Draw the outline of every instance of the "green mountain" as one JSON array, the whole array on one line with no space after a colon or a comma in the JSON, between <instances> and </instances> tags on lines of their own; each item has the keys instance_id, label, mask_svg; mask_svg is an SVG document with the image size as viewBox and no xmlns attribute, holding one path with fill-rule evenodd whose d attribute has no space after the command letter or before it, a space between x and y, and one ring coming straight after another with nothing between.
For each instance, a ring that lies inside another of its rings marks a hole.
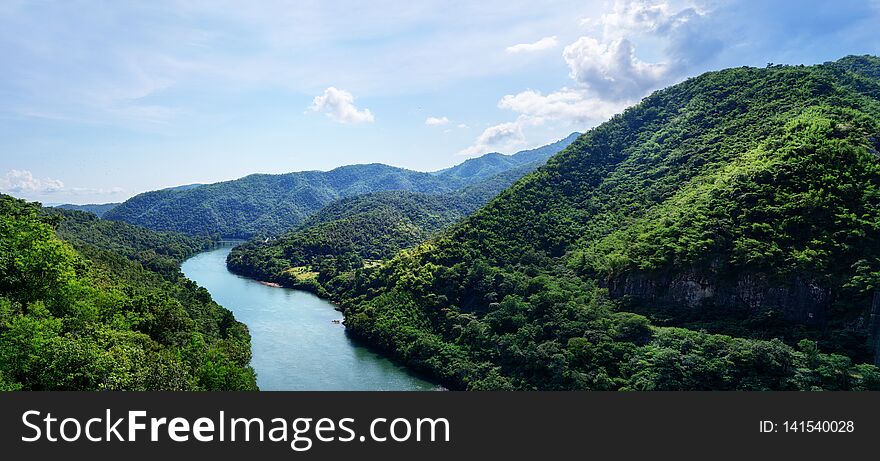
<instances>
[{"instance_id":1,"label":"green mountain","mask_svg":"<svg viewBox=\"0 0 880 461\"><path fill-rule=\"evenodd\" d=\"M320 210L298 228L275 239L255 240L234 248L227 259L227 266L233 272L261 280L276 282L286 286L314 291L320 294L327 294L322 285L340 274L392 256L399 250L417 245L463 217L474 208L457 196L437 195L399 191L387 191L362 195L337 201Z\"/></svg>"},{"instance_id":2,"label":"green mountain","mask_svg":"<svg viewBox=\"0 0 880 461\"><path fill-rule=\"evenodd\" d=\"M90 246L110 251L136 261L150 270L169 276L178 274L180 264L188 257L215 246L215 242L204 236L191 236L179 233L159 232L122 222L100 219L92 213L54 208L44 208L44 213L58 217L57 221L56 232L61 239L70 243L79 248Z\"/></svg>"},{"instance_id":3,"label":"green mountain","mask_svg":"<svg viewBox=\"0 0 880 461\"><path fill-rule=\"evenodd\" d=\"M333 298L341 300L349 333L457 389L880 389L879 369L867 363L877 358L880 267L880 58L863 56L815 66L744 67L711 72L658 92L589 132L447 232L378 266L359 269L348 284L334 286Z\"/></svg>"},{"instance_id":4,"label":"green mountain","mask_svg":"<svg viewBox=\"0 0 880 461\"><path fill-rule=\"evenodd\" d=\"M543 162L541 152L525 151L508 157L517 159L517 163L525 159L536 158L540 160L514 166L510 162L503 171L457 191L443 194L430 194L400 191L376 192L338 200L323 208L308 218L297 228L277 238L257 239L234 248L227 259L227 266L233 272L261 280L279 283L288 287L304 289L328 296L324 286L336 277L351 278L353 270L389 258L402 249L416 246L471 213L518 179L539 167ZM576 138L571 137L541 149L548 152L568 144Z\"/></svg>"},{"instance_id":5,"label":"green mountain","mask_svg":"<svg viewBox=\"0 0 880 461\"><path fill-rule=\"evenodd\" d=\"M157 272L147 268L164 256L174 263L207 243L200 239L156 233L125 224L100 221L91 213L53 209L43 210L36 205L0 194L0 390L251 390L256 388L254 371L250 368L250 337L246 327L234 319L232 313L213 302L207 291L183 277L178 270ZM144 257L150 246L163 256Z\"/></svg>"},{"instance_id":6,"label":"green mountain","mask_svg":"<svg viewBox=\"0 0 880 461\"><path fill-rule=\"evenodd\" d=\"M88 212L92 213L101 218L105 213L120 204L118 203L107 203L105 204L88 204L84 205L64 204L55 206L55 208Z\"/></svg>"},{"instance_id":7,"label":"green mountain","mask_svg":"<svg viewBox=\"0 0 880 461\"><path fill-rule=\"evenodd\" d=\"M490 178L498 174L521 166L538 162L543 163L546 159L560 151L576 140L580 133L575 132L560 140L551 144L533 149L521 151L511 155L506 155L499 153L489 153L479 157L467 160L453 167L432 173L445 179L460 182L472 182Z\"/></svg>"},{"instance_id":8,"label":"green mountain","mask_svg":"<svg viewBox=\"0 0 880 461\"><path fill-rule=\"evenodd\" d=\"M490 176L528 164L544 160L567 145L572 136L552 145L507 156L499 154L487 154L491 159L475 159L453 168L435 173L419 172L378 164L344 166L327 172L311 171L276 175L258 174L231 181L143 193L128 200L104 214L105 219L123 221L157 230L182 232L195 235L216 235L231 238L278 235L295 227L307 217L324 206L338 199L378 191L403 191L427 193L447 193L472 185Z\"/></svg>"}]
</instances>

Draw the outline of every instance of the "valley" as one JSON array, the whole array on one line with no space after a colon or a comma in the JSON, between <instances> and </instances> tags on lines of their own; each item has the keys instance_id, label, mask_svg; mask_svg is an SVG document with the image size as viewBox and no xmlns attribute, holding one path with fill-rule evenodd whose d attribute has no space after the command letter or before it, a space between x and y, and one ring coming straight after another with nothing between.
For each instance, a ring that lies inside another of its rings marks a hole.
<instances>
[{"instance_id":1,"label":"valley","mask_svg":"<svg viewBox=\"0 0 880 461\"><path fill-rule=\"evenodd\" d=\"M880 390L880 344L877 308L880 263L880 57L850 56L815 66L738 67L702 74L654 93L590 131L514 155L487 154L436 172L418 172L381 164L351 165L325 171L249 175L241 179L145 192L119 204L46 208L2 195L0 277L0 388L14 389L370 390L659 390ZM233 247L216 245L228 238L243 239Z\"/></svg>"},{"instance_id":2,"label":"valley","mask_svg":"<svg viewBox=\"0 0 880 461\"><path fill-rule=\"evenodd\" d=\"M256 373L259 389L269 391L292 390L432 390L438 387L350 339L340 321L343 317L332 304L307 292L265 286L255 281L234 275L226 269L226 257L233 246L227 245L195 255L183 263L182 271L185 276L207 289L218 303L231 310L237 320L247 324L250 332L253 356L251 363Z\"/></svg>"}]
</instances>

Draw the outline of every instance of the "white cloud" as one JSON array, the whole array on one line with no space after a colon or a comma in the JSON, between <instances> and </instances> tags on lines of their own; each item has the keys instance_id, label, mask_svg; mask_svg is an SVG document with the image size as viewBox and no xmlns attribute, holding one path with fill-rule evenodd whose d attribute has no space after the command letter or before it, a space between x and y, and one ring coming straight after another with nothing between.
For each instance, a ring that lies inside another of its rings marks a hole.
<instances>
[{"instance_id":1,"label":"white cloud","mask_svg":"<svg viewBox=\"0 0 880 461\"><path fill-rule=\"evenodd\" d=\"M62 181L49 178L41 179L34 177L30 171L12 169L6 173L5 177L0 178L0 190L7 192L18 194L41 194L58 192L64 189L64 185Z\"/></svg>"},{"instance_id":2,"label":"white cloud","mask_svg":"<svg viewBox=\"0 0 880 461\"><path fill-rule=\"evenodd\" d=\"M617 0L608 14L582 21L580 25L589 27L591 34L583 35L563 49L562 58L568 66L573 88L564 87L546 94L539 91L529 90L503 96L498 103L499 108L512 110L519 115L517 121L499 124L484 131L471 146L461 151L462 155L472 155L525 142L524 127L549 122L575 124L581 131L609 118L654 90L670 84L716 54L721 46L707 20L710 13L692 5L676 9L664 1L640 0ZM532 51L557 46L556 36L545 38L534 43L517 45L507 48L508 52ZM652 51L660 56L650 62L637 57L634 42L644 43L645 39L653 42Z\"/></svg>"},{"instance_id":3,"label":"white cloud","mask_svg":"<svg viewBox=\"0 0 880 461\"><path fill-rule=\"evenodd\" d=\"M644 96L645 92L656 88L666 82L670 75L671 66L667 63L646 63L635 56L633 44L627 39L618 39L608 43L602 43L592 37L581 37L575 42L564 48L563 57L570 69L570 77L578 83L586 86L604 99L615 100L632 100Z\"/></svg>"},{"instance_id":4,"label":"white cloud","mask_svg":"<svg viewBox=\"0 0 880 461\"><path fill-rule=\"evenodd\" d=\"M468 125L463 123L461 123L456 126L461 129L465 129L468 128Z\"/></svg>"},{"instance_id":5,"label":"white cloud","mask_svg":"<svg viewBox=\"0 0 880 461\"><path fill-rule=\"evenodd\" d=\"M511 110L530 118L537 119L561 120L581 125L606 119L619 112L624 108L625 104L606 101L591 97L583 90L564 88L558 91L544 95L537 91L527 90L514 95L506 95L498 103L499 108Z\"/></svg>"},{"instance_id":6,"label":"white cloud","mask_svg":"<svg viewBox=\"0 0 880 461\"><path fill-rule=\"evenodd\" d=\"M355 123L374 122L374 115L367 109L359 110L354 104L354 97L350 92L332 87L328 87L323 94L315 97L312 104L309 108L315 112L324 112L327 116L336 121L342 123Z\"/></svg>"},{"instance_id":7,"label":"white cloud","mask_svg":"<svg viewBox=\"0 0 880 461\"><path fill-rule=\"evenodd\" d=\"M449 123L449 119L447 117L443 116L444 117L428 117L425 121L425 125L432 126L440 126L445 125Z\"/></svg>"},{"instance_id":8,"label":"white cloud","mask_svg":"<svg viewBox=\"0 0 880 461\"><path fill-rule=\"evenodd\" d=\"M458 152L458 155L467 156L479 155L500 149L506 147L510 147L521 144L525 141L525 137L522 131L522 126L517 122L508 122L486 128L478 137L473 145Z\"/></svg>"},{"instance_id":9,"label":"white cloud","mask_svg":"<svg viewBox=\"0 0 880 461\"><path fill-rule=\"evenodd\" d=\"M538 91L527 90L514 95L506 95L498 103L498 107L512 110L529 119L554 120L576 124L583 128L609 118L654 90L669 84L684 74L692 64L704 61L715 54L721 43L711 37L703 20L708 14L692 6L674 12L668 3L639 0L616 1L612 11L596 20L588 20L583 23L601 29L599 38L584 35L564 48L562 56L569 68L569 75L576 84L575 88L563 88L545 95ZM656 62L647 62L638 58L630 36L646 36L660 43L661 58Z\"/></svg>"},{"instance_id":10,"label":"white cloud","mask_svg":"<svg viewBox=\"0 0 880 461\"><path fill-rule=\"evenodd\" d=\"M0 191L27 198L48 195L55 195L60 194L76 196L89 195L113 195L123 193L124 189L119 187L115 187L107 189L99 188L67 187L61 180L50 178L41 179L34 176L32 172L28 170L23 170L11 169L0 180Z\"/></svg>"},{"instance_id":11,"label":"white cloud","mask_svg":"<svg viewBox=\"0 0 880 461\"><path fill-rule=\"evenodd\" d=\"M669 4L664 2L658 3L642 0L618 0L614 4L612 12L601 15L600 22L603 28L603 32L606 37L621 36L634 31L645 31L654 32L672 26L686 19L681 12L675 13L670 12Z\"/></svg>"},{"instance_id":12,"label":"white cloud","mask_svg":"<svg viewBox=\"0 0 880 461\"><path fill-rule=\"evenodd\" d=\"M716 54L722 45L713 36L704 23L708 13L692 6L673 12L668 3L639 0L622 0L616 2L611 13L601 15L597 25L593 19L584 23L602 26L601 38L583 36L563 49L563 57L570 69L570 77L579 84L593 91L597 97L609 100L624 101L635 101L651 91L671 83L685 73L690 66L703 62ZM652 63L638 59L631 36L648 34L661 45L663 54L659 62Z\"/></svg>"},{"instance_id":13,"label":"white cloud","mask_svg":"<svg viewBox=\"0 0 880 461\"><path fill-rule=\"evenodd\" d=\"M513 45L506 48L507 53L514 53L540 51L555 48L558 44L557 36L551 36L549 37L545 37L533 43L525 43Z\"/></svg>"},{"instance_id":14,"label":"white cloud","mask_svg":"<svg viewBox=\"0 0 880 461\"><path fill-rule=\"evenodd\" d=\"M471 156L500 151L504 150L508 151L522 145L525 141L525 136L523 132L524 127L532 125L540 125L544 120L525 116L520 116L516 121L503 123L486 128L477 138L473 145L458 152L457 155L466 156Z\"/></svg>"}]
</instances>

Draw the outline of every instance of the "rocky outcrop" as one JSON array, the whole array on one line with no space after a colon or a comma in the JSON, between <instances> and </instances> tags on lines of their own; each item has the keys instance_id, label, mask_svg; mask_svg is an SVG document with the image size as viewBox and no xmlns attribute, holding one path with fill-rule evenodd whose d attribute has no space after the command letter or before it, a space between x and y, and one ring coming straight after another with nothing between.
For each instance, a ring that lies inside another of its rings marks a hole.
<instances>
[{"instance_id":1,"label":"rocky outcrop","mask_svg":"<svg viewBox=\"0 0 880 461\"><path fill-rule=\"evenodd\" d=\"M880 291L875 291L873 296L854 303L865 305L859 312L852 312L844 322L836 322L832 310L838 301L836 293L820 280L801 274L782 278L755 272L740 272L728 275L711 266L707 268L693 268L686 270L658 272L631 271L606 280L610 298L626 300L645 309L662 311L667 315L673 311L673 324L677 313L691 320L728 314L759 317L763 313L773 311L787 323L803 325L809 328L856 332L867 339L865 352L872 355L874 364L880 366Z\"/></svg>"},{"instance_id":2,"label":"rocky outcrop","mask_svg":"<svg viewBox=\"0 0 880 461\"><path fill-rule=\"evenodd\" d=\"M875 291L871 308L871 311L869 319L869 334L870 348L874 355L874 364L880 366L880 291Z\"/></svg>"},{"instance_id":3,"label":"rocky outcrop","mask_svg":"<svg viewBox=\"0 0 880 461\"><path fill-rule=\"evenodd\" d=\"M765 274L745 272L725 277L713 272L691 269L683 271L660 273L629 272L608 281L607 285L611 298L629 297L638 302L694 310L710 308L728 310L759 312L772 310L781 314L786 321L812 326L821 326L825 324L833 299L833 293L818 281L805 276L796 275L783 280L772 279Z\"/></svg>"}]
</instances>

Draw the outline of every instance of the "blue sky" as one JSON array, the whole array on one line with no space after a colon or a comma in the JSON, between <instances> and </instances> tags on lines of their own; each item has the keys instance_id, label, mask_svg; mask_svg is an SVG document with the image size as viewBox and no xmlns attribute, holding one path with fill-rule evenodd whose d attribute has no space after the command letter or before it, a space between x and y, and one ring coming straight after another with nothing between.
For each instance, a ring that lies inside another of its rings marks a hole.
<instances>
[{"instance_id":1,"label":"blue sky","mask_svg":"<svg viewBox=\"0 0 880 461\"><path fill-rule=\"evenodd\" d=\"M653 91L711 69L768 63L815 64L851 54L880 54L879 1L589 1L367 1L206 1L156 0L148 2L30 1L4 0L0 5L0 191L48 203L86 203L118 201L146 190L184 184L232 179L256 172L277 173L379 162L420 170L437 170L489 151L512 152L549 143L574 131L585 131Z\"/></svg>"}]
</instances>

